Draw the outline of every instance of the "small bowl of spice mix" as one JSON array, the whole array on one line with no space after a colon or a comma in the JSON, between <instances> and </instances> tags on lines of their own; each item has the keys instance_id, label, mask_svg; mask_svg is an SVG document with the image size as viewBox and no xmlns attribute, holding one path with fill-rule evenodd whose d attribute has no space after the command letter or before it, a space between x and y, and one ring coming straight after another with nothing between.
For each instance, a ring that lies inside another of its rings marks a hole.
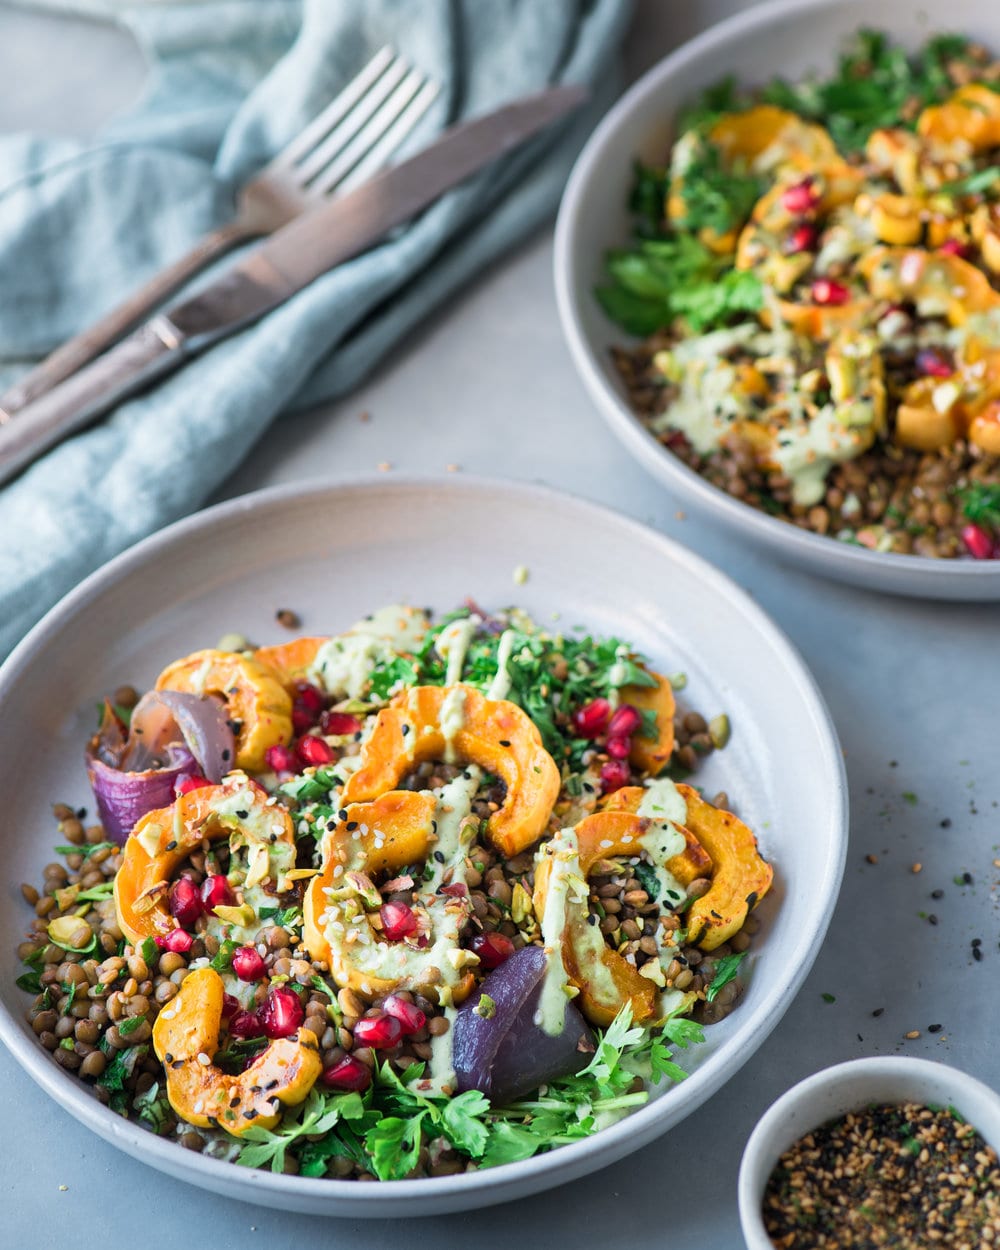
<instances>
[{"instance_id":1,"label":"small bowl of spice mix","mask_svg":"<svg viewBox=\"0 0 1000 1250\"><path fill-rule=\"evenodd\" d=\"M740 1216L748 1250L995 1250L1000 1250L1000 1094L967 1074L940 1063L903 1056L860 1059L829 1068L800 1082L774 1103L759 1122L745 1148L739 1179Z\"/></svg>"}]
</instances>

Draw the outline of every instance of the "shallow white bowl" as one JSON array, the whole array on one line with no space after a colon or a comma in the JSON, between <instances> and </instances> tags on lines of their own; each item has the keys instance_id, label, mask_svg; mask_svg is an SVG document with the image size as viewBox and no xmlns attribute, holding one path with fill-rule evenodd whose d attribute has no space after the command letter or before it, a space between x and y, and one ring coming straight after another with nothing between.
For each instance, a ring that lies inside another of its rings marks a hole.
<instances>
[{"instance_id":1,"label":"shallow white bowl","mask_svg":"<svg viewBox=\"0 0 1000 1250\"><path fill-rule=\"evenodd\" d=\"M776 0L756 6L706 31L661 61L626 92L597 127L578 159L564 194L556 230L554 270L559 314L573 360L596 406L628 450L676 495L710 519L744 532L780 557L819 574L892 593L944 599L1000 600L1000 561L955 561L875 553L801 530L742 503L706 481L666 449L633 414L610 358L610 347L627 342L627 335L605 317L592 292L603 279L603 259L607 249L623 245L630 236L629 196L635 158L661 164L670 145L673 116L705 88L731 73L748 86L780 76L795 80L813 71L829 72L848 38L861 27L878 26L907 46L916 47L934 31L944 29L972 34L1000 54L1000 8L974 0L953 0L916 5L910 0L831 0Z\"/></svg>"},{"instance_id":2,"label":"shallow white bowl","mask_svg":"<svg viewBox=\"0 0 1000 1250\"><path fill-rule=\"evenodd\" d=\"M898 1056L861 1059L830 1067L800 1082L775 1102L758 1123L745 1148L738 1183L739 1213L748 1250L773 1250L773 1243L765 1230L760 1208L767 1182L779 1158L795 1141L827 1122L874 1104L918 1103L953 1107L977 1129L987 1143L1000 1151L1000 1095L982 1082L950 1066L922 1059Z\"/></svg>"},{"instance_id":3,"label":"shallow white bowl","mask_svg":"<svg viewBox=\"0 0 1000 1250\"><path fill-rule=\"evenodd\" d=\"M706 563L659 534L606 510L549 490L466 477L441 480L387 480L270 490L216 507L149 538L92 576L41 622L0 670L0 715L10 731L0 758L0 792L4 793L4 907L0 908L0 1040L47 1093L106 1140L162 1171L217 1192L280 1208L347 1216L409 1216L473 1208L539 1191L614 1162L684 1119L739 1070L786 1011L819 950L839 891L846 847L846 791L841 755L827 710L806 668L783 635L744 593ZM337 632L380 605L401 600L446 611L470 595L487 607L520 602L540 620L628 637L658 665L689 674L685 697L710 714L726 710L733 726L732 742L699 772L699 784L731 793L777 869L775 888L764 903L747 992L737 1011L709 1031L707 1044L680 1057L692 1075L625 1120L586 1140L522 1163L450 1177L370 1184L276 1175L202 1158L107 1111L40 1047L24 1017L31 999L13 985L19 969L15 951L30 917L17 883L38 880L56 839L50 802L89 803L81 750L94 725L95 701L126 680L145 689L168 662L236 630L262 643L279 639L275 609L292 607L302 616L303 632ZM531 571L527 585L516 585L512 572L522 564Z\"/></svg>"}]
</instances>

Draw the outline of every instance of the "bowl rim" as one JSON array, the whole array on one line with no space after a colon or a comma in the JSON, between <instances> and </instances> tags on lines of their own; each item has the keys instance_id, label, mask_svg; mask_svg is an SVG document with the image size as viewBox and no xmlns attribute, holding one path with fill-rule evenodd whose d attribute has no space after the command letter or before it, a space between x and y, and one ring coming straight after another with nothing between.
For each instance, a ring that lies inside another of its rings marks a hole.
<instances>
[{"instance_id":1,"label":"bowl rim","mask_svg":"<svg viewBox=\"0 0 1000 1250\"><path fill-rule=\"evenodd\" d=\"M947 559L873 551L803 529L747 505L711 483L664 447L648 430L613 387L597 352L592 348L579 311L576 277L580 215L588 200L587 186L601 166L604 152L634 112L658 94L675 73L752 33L814 11L840 8L842 0L766 0L725 19L682 44L653 65L616 101L591 133L573 166L560 203L555 229L553 265L558 314L572 358L594 403L632 455L651 473L722 524L748 531L754 538L802 564L834 566L870 584L884 577L886 592L927 577L942 590L950 583L965 597L975 598L974 588L995 593L1000 581L1000 561ZM924 596L936 593L927 585ZM620 331L623 343L631 337Z\"/></svg>"},{"instance_id":2,"label":"bowl rim","mask_svg":"<svg viewBox=\"0 0 1000 1250\"><path fill-rule=\"evenodd\" d=\"M737 1194L741 1225L749 1250L772 1250L772 1243L765 1230L761 1214L762 1189L753 1173L774 1154L766 1173L762 1172L764 1186L777 1158L773 1144L775 1134L793 1112L808 1105L825 1092L844 1090L845 1112L870 1103L872 1096L860 1090L854 1098L849 1095L853 1085L866 1078L889 1082L896 1079L912 1082L914 1093L905 1097L917 1099L933 1097L929 1091L943 1080L949 1082L962 1105L958 1108L989 1144L1000 1149L1000 1093L980 1079L950 1064L917 1056L883 1055L861 1057L824 1068L806 1077L787 1090L768 1107L755 1126L744 1148L738 1177ZM989 1108L995 1126L985 1133L968 1109L984 1105ZM805 1134L830 1119L829 1115L800 1130ZM916 1092L921 1088L927 1090L926 1095Z\"/></svg>"},{"instance_id":3,"label":"bowl rim","mask_svg":"<svg viewBox=\"0 0 1000 1250\"><path fill-rule=\"evenodd\" d=\"M61 631L77 611L164 550L207 528L251 513L339 493L404 492L424 488L467 494L498 490L518 499L544 500L555 507L571 506L603 526L611 525L650 544L671 561L684 565L743 613L781 657L814 724L831 789L827 823L831 834L821 877L824 905L816 915L813 940L799 943L755 1012L756 1028L749 1028L736 1067L714 1072L700 1069L687 1078L702 1091L699 1106L730 1080L771 1033L804 981L826 934L839 894L847 855L848 807L846 771L836 729L821 691L797 649L767 613L743 589L705 559L654 528L580 496L543 485L469 474L457 478L429 472L386 476L379 474L333 477L274 486L219 503L177 521L133 545L88 576L37 623L0 666L0 703L36 652ZM191 1156L192 1167L184 1167L177 1143L156 1137L111 1112L49 1060L0 998L0 1039L20 1065L57 1103L101 1137L163 1171L191 1182L190 1172L197 1171L207 1186L214 1177L221 1193L243 1173L256 1192L243 1198L264 1202L284 1194L328 1199L332 1215L341 1204L344 1214L381 1216L408 1215L407 1202L478 1192L488 1203L488 1190L511 1187L545 1170L551 1182L532 1189L550 1188L587 1170L577 1166L587 1155L641 1134L647 1142L674 1126L657 1127L657 1121L669 1118L669 1099L653 1100L617 1123L586 1138L533 1158L455 1176L381 1182L360 1192L356 1181L292 1176L251 1169L201 1155ZM629 1152L619 1149L614 1160Z\"/></svg>"}]
</instances>

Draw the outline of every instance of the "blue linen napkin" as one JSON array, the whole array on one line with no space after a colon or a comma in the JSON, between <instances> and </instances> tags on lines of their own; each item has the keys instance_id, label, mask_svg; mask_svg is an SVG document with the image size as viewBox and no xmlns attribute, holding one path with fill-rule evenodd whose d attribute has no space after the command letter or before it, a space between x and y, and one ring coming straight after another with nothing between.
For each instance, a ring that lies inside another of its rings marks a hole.
<instances>
[{"instance_id":1,"label":"blue linen napkin","mask_svg":"<svg viewBox=\"0 0 1000 1250\"><path fill-rule=\"evenodd\" d=\"M139 104L105 128L93 144L27 135L0 138L0 377L0 385L91 321L232 213L233 190L287 142L386 43L440 83L440 96L407 143L406 152L420 148L445 126L556 82L587 83L595 93L587 109L446 196L400 235L319 279L280 309L53 451L0 492L0 659L50 606L89 572L145 535L197 508L246 455L278 414L341 395L357 384L393 345L466 280L552 215L576 150L616 91L615 60L631 0L183 0L176 3L115 3L112 13L136 36L150 64L149 84Z\"/></svg>"}]
</instances>

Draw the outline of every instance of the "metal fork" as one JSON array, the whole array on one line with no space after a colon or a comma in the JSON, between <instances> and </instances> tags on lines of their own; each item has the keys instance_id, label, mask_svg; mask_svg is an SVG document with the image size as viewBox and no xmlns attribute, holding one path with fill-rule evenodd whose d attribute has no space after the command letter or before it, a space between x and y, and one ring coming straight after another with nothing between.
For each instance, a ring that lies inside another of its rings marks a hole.
<instances>
[{"instance_id":1,"label":"metal fork","mask_svg":"<svg viewBox=\"0 0 1000 1250\"><path fill-rule=\"evenodd\" d=\"M332 195L353 189L382 167L430 106L439 87L387 47L379 51L358 75L259 173L238 191L235 219L204 237L192 250L165 269L93 325L65 343L0 396L0 424L107 349L149 315L152 310L208 264L244 241L270 234Z\"/></svg>"}]
</instances>

